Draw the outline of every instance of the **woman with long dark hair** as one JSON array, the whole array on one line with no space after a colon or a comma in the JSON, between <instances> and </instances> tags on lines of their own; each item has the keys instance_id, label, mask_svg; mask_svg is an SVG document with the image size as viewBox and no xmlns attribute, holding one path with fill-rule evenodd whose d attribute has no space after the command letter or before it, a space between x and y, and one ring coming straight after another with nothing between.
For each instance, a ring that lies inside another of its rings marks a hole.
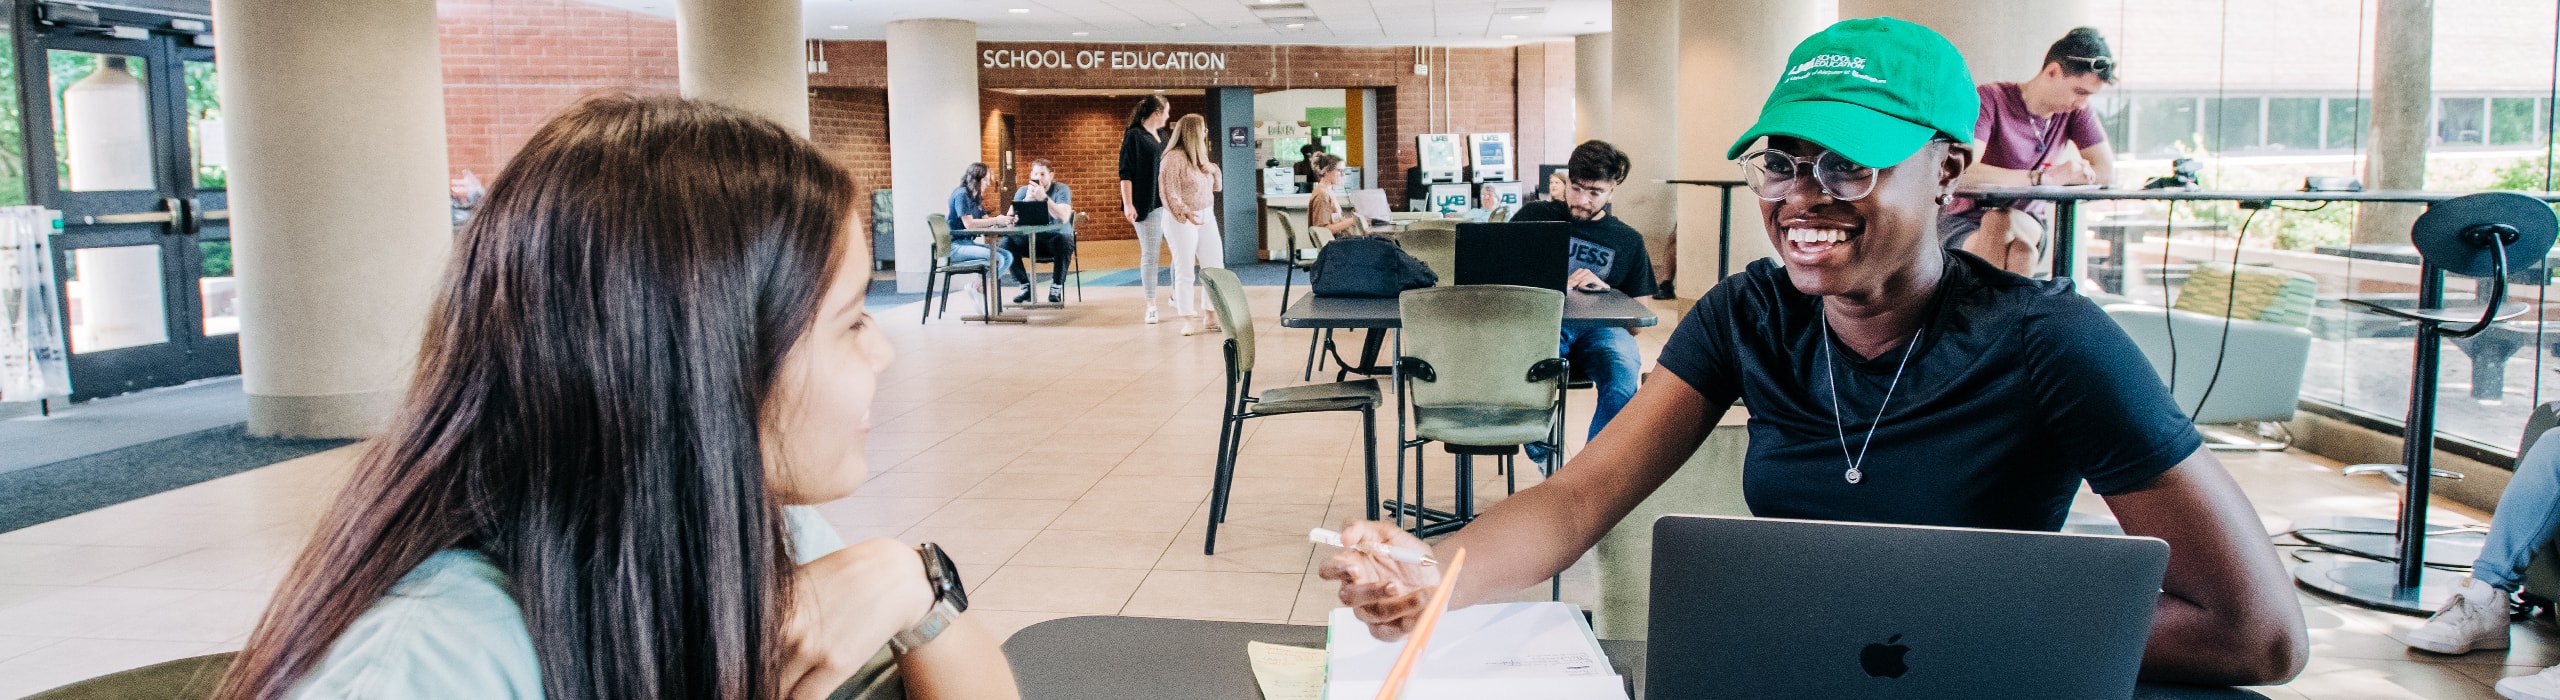
<instances>
[{"instance_id":1,"label":"woman with long dark hair","mask_svg":"<svg viewBox=\"0 0 2560 700\"><path fill-rule=\"evenodd\" d=\"M1157 254L1165 235L1154 212L1162 206L1158 185L1158 171L1165 147L1166 125L1170 118L1170 105L1161 95L1149 95L1141 98L1133 108L1120 150L1118 163L1119 187L1123 216L1134 226L1140 245L1140 275L1146 301L1144 321L1150 324L1157 323Z\"/></svg>"},{"instance_id":2,"label":"woman with long dark hair","mask_svg":"<svg viewBox=\"0 0 2560 700\"><path fill-rule=\"evenodd\" d=\"M885 644L911 697L1013 697L1016 693L995 637L973 621L940 550L875 539L847 547L806 505L844 497L862 483L870 398L893 352L865 312L867 238L856 233L851 175L783 126L736 109L681 99L616 97L587 101L552 119L515 156L461 234L423 337L416 376L395 416L371 444L216 693L227 700L290 697L822 698L881 663Z\"/></svg>"},{"instance_id":3,"label":"woman with long dark hair","mask_svg":"<svg viewBox=\"0 0 2560 700\"><path fill-rule=\"evenodd\" d=\"M973 162L966 167L958 185L948 198L947 223L953 233L950 261L954 263L985 260L990 261L989 271L1001 271L1012 267L1013 256L999 244L992 244L978 236L962 234L963 230L983 227L1008 226L1016 222L1012 215L990 215L984 205L984 195L997 189L997 184L990 180L990 168L984 162ZM1000 291L992 282L992 272L980 277L991 284L982 292L992 295ZM1030 291L1028 279L1021 279L1026 292Z\"/></svg>"}]
</instances>

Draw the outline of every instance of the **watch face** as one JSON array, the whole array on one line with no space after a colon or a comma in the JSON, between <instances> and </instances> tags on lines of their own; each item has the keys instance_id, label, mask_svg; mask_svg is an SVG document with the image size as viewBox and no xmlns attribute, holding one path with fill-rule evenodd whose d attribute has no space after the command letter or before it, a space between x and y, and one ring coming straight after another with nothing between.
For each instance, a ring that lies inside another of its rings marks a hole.
<instances>
[{"instance_id":1,"label":"watch face","mask_svg":"<svg viewBox=\"0 0 2560 700\"><path fill-rule=\"evenodd\" d=\"M961 577L954 563L938 545L931 543L921 545L930 568L929 575L938 589L939 598L950 603L955 610L965 611L969 606Z\"/></svg>"}]
</instances>

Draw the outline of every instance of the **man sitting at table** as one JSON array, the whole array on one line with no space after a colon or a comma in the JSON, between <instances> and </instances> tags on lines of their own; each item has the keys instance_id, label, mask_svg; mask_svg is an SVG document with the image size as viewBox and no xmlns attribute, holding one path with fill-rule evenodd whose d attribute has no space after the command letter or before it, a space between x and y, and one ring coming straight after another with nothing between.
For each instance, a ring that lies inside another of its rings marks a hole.
<instances>
[{"instance_id":1,"label":"man sitting at table","mask_svg":"<svg viewBox=\"0 0 2560 700\"><path fill-rule=\"evenodd\" d=\"M1516 222L1566 222L1572 224L1568 261L1573 270L1567 284L1577 291L1594 292L1615 289L1636 297L1652 295L1657 287L1643 236L1608 211L1607 206L1615 188L1625 180L1631 168L1630 158L1607 142L1594 140L1579 145L1569 158L1562 198L1525 204L1509 220ZM1599 392L1588 436L1594 438L1637 392L1642 363L1631 328L1567 328L1562 331L1559 351L1575 368L1585 370ZM1558 446L1541 441L1525 446L1531 460L1543 462Z\"/></svg>"},{"instance_id":2,"label":"man sitting at table","mask_svg":"<svg viewBox=\"0 0 2560 700\"><path fill-rule=\"evenodd\" d=\"M1064 274L1076 250L1076 240L1071 223L1073 214L1071 190L1067 184L1056 181L1050 162L1045 159L1036 159L1031 162L1030 180L1013 195L1013 202L1046 201L1052 222L1065 227L1055 232L1038 234L1038 249L1051 254L1052 268L1047 301L1056 302L1062 298ZM1012 301L1016 303L1029 302L1032 290L1026 265L1033 262L1028 236L1005 236L1003 244L1014 259L1008 274L1023 285L1023 292Z\"/></svg>"},{"instance_id":3,"label":"man sitting at table","mask_svg":"<svg viewBox=\"0 0 2560 700\"><path fill-rule=\"evenodd\" d=\"M2100 119L2087 107L2088 99L2116 81L2116 65L2102 36L2093 28L2076 28L2049 48L2039 73L2025 83L1995 82L1977 87L1980 105L1974 139L1981 153L1959 182L1963 187L2107 184L2113 178L2112 157ZM2006 271L2025 275L2045 266L2041 258L2054 205L2045 201L2025 201L1987 208L1961 196L1947 205L1938 230L1948 247L1972 252ZM2067 140L2077 151L2062 148Z\"/></svg>"}]
</instances>

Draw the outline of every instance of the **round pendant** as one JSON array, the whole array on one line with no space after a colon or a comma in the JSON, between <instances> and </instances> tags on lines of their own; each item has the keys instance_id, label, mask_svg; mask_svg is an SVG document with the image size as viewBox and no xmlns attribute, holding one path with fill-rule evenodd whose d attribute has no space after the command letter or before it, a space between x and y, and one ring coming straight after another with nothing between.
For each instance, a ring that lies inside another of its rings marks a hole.
<instances>
[{"instance_id":1,"label":"round pendant","mask_svg":"<svg viewBox=\"0 0 2560 700\"><path fill-rule=\"evenodd\" d=\"M1857 467L1853 466L1846 470L1844 477L1848 484L1857 484L1861 482L1863 477L1862 471Z\"/></svg>"}]
</instances>

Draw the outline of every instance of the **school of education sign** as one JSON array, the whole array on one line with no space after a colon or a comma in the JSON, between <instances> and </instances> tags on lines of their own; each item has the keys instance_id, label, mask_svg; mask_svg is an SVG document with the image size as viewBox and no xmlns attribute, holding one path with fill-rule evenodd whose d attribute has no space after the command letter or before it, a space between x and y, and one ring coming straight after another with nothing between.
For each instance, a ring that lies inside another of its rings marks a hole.
<instances>
[{"instance_id":1,"label":"school of education sign","mask_svg":"<svg viewBox=\"0 0 2560 700\"><path fill-rule=\"evenodd\" d=\"M1008 49L983 49L981 69L1054 69L1132 71L1226 71L1228 55L1222 51L1167 51Z\"/></svg>"}]
</instances>

